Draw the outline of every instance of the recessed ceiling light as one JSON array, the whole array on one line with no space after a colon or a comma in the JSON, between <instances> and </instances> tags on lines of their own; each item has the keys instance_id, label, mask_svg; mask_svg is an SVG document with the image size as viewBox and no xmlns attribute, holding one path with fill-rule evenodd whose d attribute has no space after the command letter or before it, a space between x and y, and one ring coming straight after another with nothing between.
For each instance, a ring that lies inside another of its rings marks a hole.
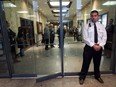
<instances>
[{"instance_id":1,"label":"recessed ceiling light","mask_svg":"<svg viewBox=\"0 0 116 87\"><path fill-rule=\"evenodd\" d=\"M50 5L53 6L59 6L61 4L58 2L50 2ZM70 2L66 1L68 2L62 2L62 6L66 6L69 5Z\"/></svg>"},{"instance_id":2,"label":"recessed ceiling light","mask_svg":"<svg viewBox=\"0 0 116 87\"><path fill-rule=\"evenodd\" d=\"M60 16L60 14L54 14L54 16ZM65 14L62 14L62 16L65 16Z\"/></svg>"},{"instance_id":3,"label":"recessed ceiling light","mask_svg":"<svg viewBox=\"0 0 116 87\"><path fill-rule=\"evenodd\" d=\"M4 3L4 7L15 7L17 6L12 3Z\"/></svg>"},{"instance_id":4,"label":"recessed ceiling light","mask_svg":"<svg viewBox=\"0 0 116 87\"><path fill-rule=\"evenodd\" d=\"M58 1L49 1L47 2L50 8L56 8L60 6L60 2ZM62 1L62 7L68 7L68 9L71 5L72 1Z\"/></svg>"},{"instance_id":5,"label":"recessed ceiling light","mask_svg":"<svg viewBox=\"0 0 116 87\"><path fill-rule=\"evenodd\" d=\"M60 10L53 10L53 12L60 12ZM62 10L62 12L67 12L67 10Z\"/></svg>"},{"instance_id":6,"label":"recessed ceiling light","mask_svg":"<svg viewBox=\"0 0 116 87\"><path fill-rule=\"evenodd\" d=\"M17 13L28 13L28 11L17 11Z\"/></svg>"},{"instance_id":7,"label":"recessed ceiling light","mask_svg":"<svg viewBox=\"0 0 116 87\"><path fill-rule=\"evenodd\" d=\"M108 1L102 4L103 5L116 5L116 1Z\"/></svg>"}]
</instances>

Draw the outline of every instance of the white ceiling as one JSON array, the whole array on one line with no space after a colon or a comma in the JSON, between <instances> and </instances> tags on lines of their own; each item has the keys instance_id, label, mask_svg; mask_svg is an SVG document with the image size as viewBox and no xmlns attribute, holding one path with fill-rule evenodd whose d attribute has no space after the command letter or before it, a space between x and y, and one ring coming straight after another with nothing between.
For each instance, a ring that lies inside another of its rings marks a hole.
<instances>
[{"instance_id":1,"label":"white ceiling","mask_svg":"<svg viewBox=\"0 0 116 87\"><path fill-rule=\"evenodd\" d=\"M39 7L38 8L39 8L39 10L42 14L44 14L47 18L49 21L58 21L59 20L59 17L54 17L54 14L51 12L52 9L56 9L56 8L50 8L47 3L48 0L38 0L38 5ZM70 1L72 1L71 7L70 5L69 12L68 12L68 17L65 17L64 20L72 20L76 13L76 0L70 0ZM82 7L85 6L88 2L90 2L91 0L82 0ZM29 0L30 3L32 3L32 0ZM52 0L52 1L59 1L59 0ZM62 1L69 1L69 0L62 0ZM58 8L57 9L58 9Z\"/></svg>"}]
</instances>

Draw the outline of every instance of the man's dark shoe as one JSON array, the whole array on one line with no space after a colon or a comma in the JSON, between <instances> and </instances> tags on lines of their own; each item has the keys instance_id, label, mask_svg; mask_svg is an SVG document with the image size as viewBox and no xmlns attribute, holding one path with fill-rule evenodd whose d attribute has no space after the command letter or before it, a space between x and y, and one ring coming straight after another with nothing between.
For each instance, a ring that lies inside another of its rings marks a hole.
<instances>
[{"instance_id":1,"label":"man's dark shoe","mask_svg":"<svg viewBox=\"0 0 116 87\"><path fill-rule=\"evenodd\" d=\"M104 82L100 77L98 78L94 78L101 83L105 83Z\"/></svg>"},{"instance_id":2,"label":"man's dark shoe","mask_svg":"<svg viewBox=\"0 0 116 87\"><path fill-rule=\"evenodd\" d=\"M80 79L79 77L79 81L80 85L83 85L84 81L84 79Z\"/></svg>"}]
</instances>

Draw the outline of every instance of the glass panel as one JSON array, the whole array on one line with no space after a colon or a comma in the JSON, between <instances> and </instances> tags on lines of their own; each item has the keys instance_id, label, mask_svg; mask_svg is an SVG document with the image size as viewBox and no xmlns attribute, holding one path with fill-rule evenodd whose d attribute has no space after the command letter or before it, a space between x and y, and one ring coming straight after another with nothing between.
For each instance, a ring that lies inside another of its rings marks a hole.
<instances>
[{"instance_id":1,"label":"glass panel","mask_svg":"<svg viewBox=\"0 0 116 87\"><path fill-rule=\"evenodd\" d=\"M68 9L68 11L63 18L63 25L65 30L67 31L65 35L64 42L65 40L64 47L64 68L65 72L80 72L82 66L83 56L83 49L85 44L83 42L82 32L86 24L91 21L90 14L91 11L94 10L98 10L99 14L100 14L99 21L100 22L105 26L106 26L105 28L107 29L107 25L109 25L110 18L111 19L115 20L113 21L113 25L115 21L116 9L116 4L110 5L102 5L109 0L81 0L81 9L78 9L79 3L79 2L76 5L76 1L78 1L80 0L73 0L71 6L70 4L70 8L66 8ZM113 36L113 29L111 29L110 34L108 34L107 44L104 46L109 46L104 48L101 61L100 70L103 71L110 71L110 64L112 57L112 46L113 40L112 42ZM93 61L92 59L89 69L89 71L93 71L94 70ZM72 15L74 16L71 16Z\"/></svg>"},{"instance_id":2,"label":"glass panel","mask_svg":"<svg viewBox=\"0 0 116 87\"><path fill-rule=\"evenodd\" d=\"M14 71L13 75L20 74L36 74L35 69L35 65L34 48L33 50L35 42L34 33L34 21L32 17L31 19L30 15L33 13L33 9L31 4L26 0L4 0L3 3L5 13L6 21L7 21L6 23L8 31L9 38L10 42L10 46L11 50L12 58L13 63Z\"/></svg>"},{"instance_id":3,"label":"glass panel","mask_svg":"<svg viewBox=\"0 0 116 87\"><path fill-rule=\"evenodd\" d=\"M37 16L33 19L35 20L35 25L34 25L37 29L35 30L36 44L34 47L34 53L36 60L36 71L39 77L40 76L49 75L57 73L61 73L61 66L60 49L58 47L58 39L57 35L58 23L56 22L51 21L52 18L56 19L55 18L51 11L52 8L49 6L47 1L45 0L36 0L32 2L34 3L33 4L34 14ZM37 6L34 5L38 4L37 5ZM39 11L39 12L36 11L40 10ZM59 10L59 7L58 8Z\"/></svg>"},{"instance_id":4,"label":"glass panel","mask_svg":"<svg viewBox=\"0 0 116 87\"><path fill-rule=\"evenodd\" d=\"M57 23L50 21L50 18L54 17L53 18L55 19L54 15L52 15L51 9L48 5L47 1L41 0L13 0L7 1L9 0L4 0L4 8L6 19L8 22L10 28L14 33L14 37L12 38L16 39L15 43L13 45L16 50L12 50L14 51L14 54L12 56L14 60L15 58L13 65L14 63L14 73L12 74L38 74L38 76L48 75L57 73L61 73L61 65L60 54L60 50L58 47L58 40L56 32L57 34L58 23ZM49 14L46 13L48 12ZM46 30L47 29L49 30ZM11 52L12 54L12 51Z\"/></svg>"},{"instance_id":5,"label":"glass panel","mask_svg":"<svg viewBox=\"0 0 116 87\"><path fill-rule=\"evenodd\" d=\"M1 26L2 25L1 22L1 18L0 20L0 76L4 75L8 75L9 74L8 69L7 62L4 49L3 41L3 37L2 32L3 34Z\"/></svg>"},{"instance_id":6,"label":"glass panel","mask_svg":"<svg viewBox=\"0 0 116 87\"><path fill-rule=\"evenodd\" d=\"M103 57L101 64L102 65L101 70L103 71L107 70L111 70L110 67L110 63L114 63L110 60L114 60L114 57L116 56L112 55L112 54L114 50L112 50L116 48L113 48L113 44L115 43L114 40L114 30L115 32L114 26L116 23L116 1L114 0L111 1L107 0L103 1L105 0L102 0L100 3L100 8L99 9L103 10L99 13L101 13L101 17L105 20L104 17L104 15L107 15L106 24L107 37L107 41L105 47ZM113 1L113 5L112 3Z\"/></svg>"},{"instance_id":7,"label":"glass panel","mask_svg":"<svg viewBox=\"0 0 116 87\"><path fill-rule=\"evenodd\" d=\"M65 16L63 16L63 25L64 29L66 32L64 40L64 71L67 72L80 72L81 67L82 63L82 59L83 59L82 57L84 44L82 40L82 29L84 25L84 19L81 19L80 14L81 16L81 11L78 11L77 13L76 9L78 5L79 7L79 3L81 4L80 2L76 2L76 0L73 0L72 3L69 8L65 8L63 9L68 9L68 10ZM77 6L76 7L76 3L78 3Z\"/></svg>"},{"instance_id":8,"label":"glass panel","mask_svg":"<svg viewBox=\"0 0 116 87\"><path fill-rule=\"evenodd\" d=\"M60 54L61 50L59 41L61 38L59 35L59 30L60 26L59 24L60 20L59 9L61 9L57 6L50 6L50 5L47 1L41 0L5 0L3 1L4 5L4 8L6 19L10 25L9 26L14 33L13 41L15 37L16 42L10 44L14 47L12 52L11 50L14 63L14 74L30 74L47 75L56 73L61 72L61 61ZM97 9L99 11L100 17L99 21L106 26L106 30L108 25L111 18L115 21L116 10L116 6L115 4L111 5L105 5L103 4L109 0L81 0L81 2L75 2L80 0L61 0L64 1L70 1L70 5L69 3L66 7L64 6L62 7L63 27L63 38L65 43L64 44L64 71L67 72L80 72L82 66L83 56L83 48L85 44L83 43L82 32L86 24L91 21L90 14L91 10ZM110 63L112 55L112 45L113 41L112 40L112 35L114 34L108 34L109 36L108 37L106 46L103 52L100 69L102 70L100 71L110 71ZM91 62L90 66L89 71L93 71L93 62ZM82 6L81 9L76 7L78 6ZM47 28L45 27L48 26L48 30L43 28ZM56 10L58 12L56 12L52 10ZM59 3L59 0L55 0L58 1ZM11 49L12 50L12 46Z\"/></svg>"}]
</instances>

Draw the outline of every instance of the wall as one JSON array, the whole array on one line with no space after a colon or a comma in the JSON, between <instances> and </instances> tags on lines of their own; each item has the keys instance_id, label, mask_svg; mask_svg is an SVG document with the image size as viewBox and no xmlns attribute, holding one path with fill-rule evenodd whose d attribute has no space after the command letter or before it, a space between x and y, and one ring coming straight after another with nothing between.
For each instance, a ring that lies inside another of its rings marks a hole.
<instances>
[{"instance_id":1,"label":"wall","mask_svg":"<svg viewBox=\"0 0 116 87\"><path fill-rule=\"evenodd\" d=\"M31 6L29 5L30 4L25 1L26 0L19 1L21 0L16 0L15 2L14 0L14 4L18 7L4 7L5 11L6 20L10 23L11 29L17 33L18 28L20 25L20 17L27 19L34 20L31 18L27 16L33 14L33 10ZM28 11L28 13L17 13L17 11ZM8 3L11 1L4 1L4 3Z\"/></svg>"},{"instance_id":2,"label":"wall","mask_svg":"<svg viewBox=\"0 0 116 87\"><path fill-rule=\"evenodd\" d=\"M47 20L46 17L41 14L39 13L41 12L35 12L34 13L32 4L29 3L28 0L14 0L14 2L13 3L17 6L15 7L5 7L5 4L4 7L5 14L6 20L10 23L10 27L17 35L18 29L18 28L20 25L20 17L34 21L34 33L37 34L37 32L36 21L41 22L43 24L43 28ZM17 11L28 11L28 13L17 13ZM3 1L3 3L10 3L10 1ZM34 14L37 16L33 17L35 16L30 16L29 18L29 15L34 15ZM17 51L19 52L18 48Z\"/></svg>"}]
</instances>

